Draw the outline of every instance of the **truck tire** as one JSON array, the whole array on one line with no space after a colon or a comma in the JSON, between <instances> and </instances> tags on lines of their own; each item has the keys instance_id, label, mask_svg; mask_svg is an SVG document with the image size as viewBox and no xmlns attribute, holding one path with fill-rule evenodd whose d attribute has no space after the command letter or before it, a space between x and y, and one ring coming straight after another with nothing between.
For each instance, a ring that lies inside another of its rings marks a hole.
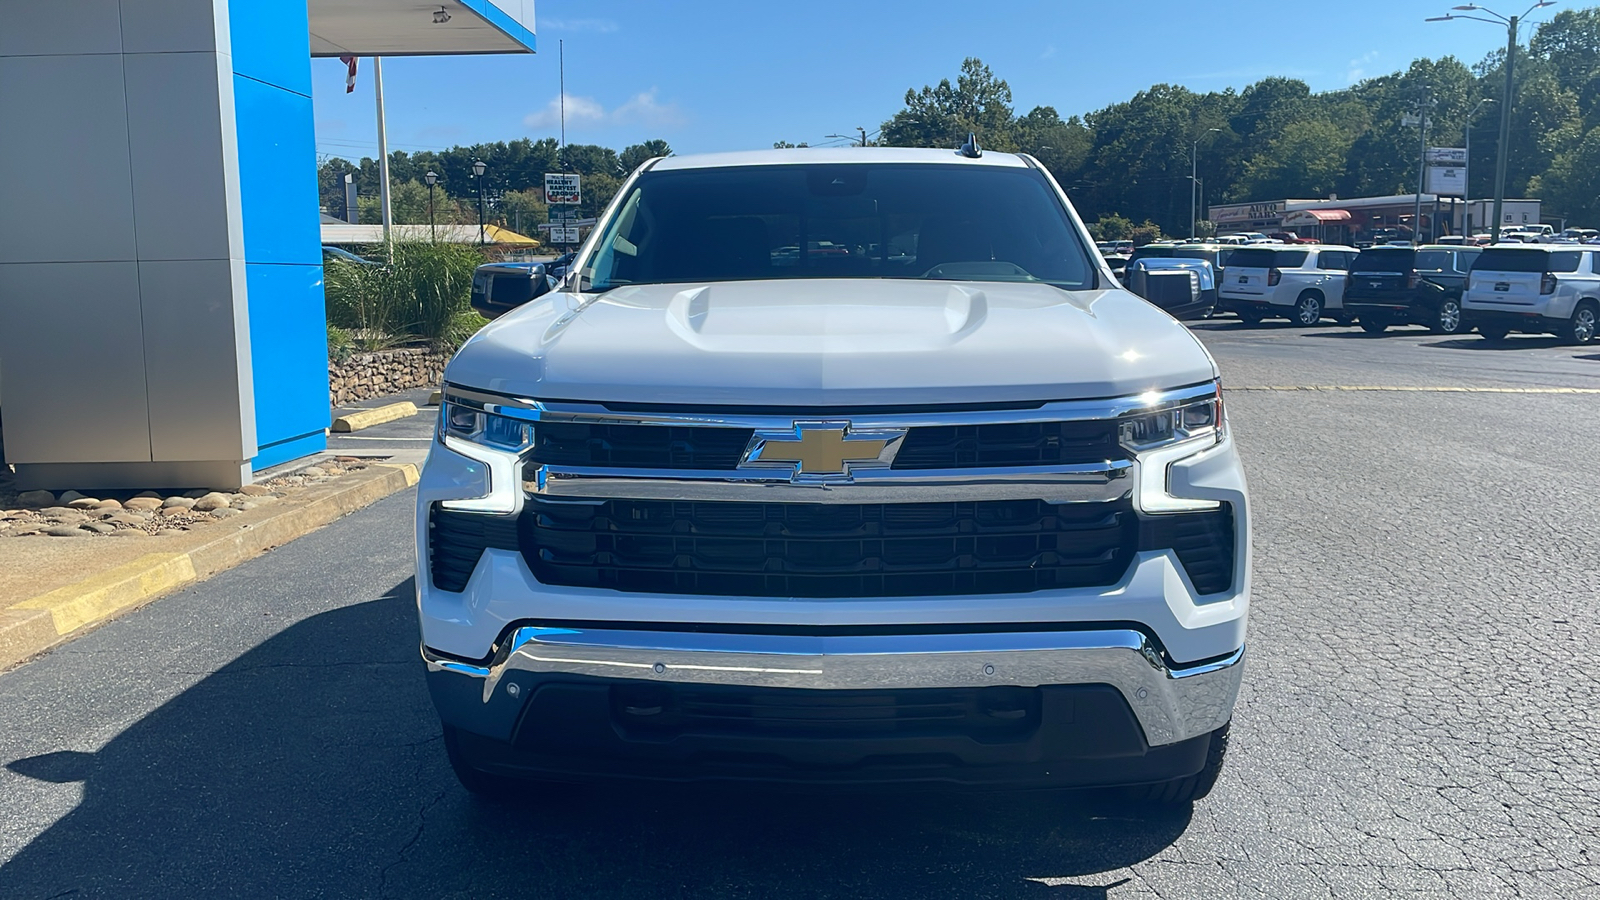
<instances>
[{"instance_id":1,"label":"truck tire","mask_svg":"<svg viewBox=\"0 0 1600 900\"><path fill-rule=\"evenodd\" d=\"M1561 326L1557 334L1566 344L1583 345L1593 342L1600 327L1600 310L1592 300L1584 300L1578 304L1569 320Z\"/></svg>"},{"instance_id":2,"label":"truck tire","mask_svg":"<svg viewBox=\"0 0 1600 900\"><path fill-rule=\"evenodd\" d=\"M1315 290L1307 290L1300 294L1292 310L1290 318L1293 324L1299 327L1311 327L1318 324L1323 314L1323 296Z\"/></svg>"},{"instance_id":3,"label":"truck tire","mask_svg":"<svg viewBox=\"0 0 1600 900\"><path fill-rule=\"evenodd\" d=\"M1205 767L1199 772L1190 776L1131 789L1134 801L1145 805L1164 806L1192 803L1206 797L1217 783L1225 762L1230 723L1211 733Z\"/></svg>"},{"instance_id":4,"label":"truck tire","mask_svg":"<svg viewBox=\"0 0 1600 900\"><path fill-rule=\"evenodd\" d=\"M1434 334L1453 335L1463 332L1463 319L1459 300L1454 298L1446 298L1441 303L1430 325L1430 329Z\"/></svg>"}]
</instances>

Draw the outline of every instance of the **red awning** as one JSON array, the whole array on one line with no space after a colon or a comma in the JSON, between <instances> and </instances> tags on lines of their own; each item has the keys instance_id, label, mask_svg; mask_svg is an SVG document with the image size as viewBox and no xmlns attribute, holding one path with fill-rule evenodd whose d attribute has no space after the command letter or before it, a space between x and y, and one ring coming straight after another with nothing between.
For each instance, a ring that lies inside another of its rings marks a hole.
<instances>
[{"instance_id":1,"label":"red awning","mask_svg":"<svg viewBox=\"0 0 1600 900\"><path fill-rule=\"evenodd\" d=\"M1347 221L1351 220L1351 215L1347 210L1337 209L1311 209L1289 212L1282 221L1285 226L1294 226L1313 225Z\"/></svg>"}]
</instances>

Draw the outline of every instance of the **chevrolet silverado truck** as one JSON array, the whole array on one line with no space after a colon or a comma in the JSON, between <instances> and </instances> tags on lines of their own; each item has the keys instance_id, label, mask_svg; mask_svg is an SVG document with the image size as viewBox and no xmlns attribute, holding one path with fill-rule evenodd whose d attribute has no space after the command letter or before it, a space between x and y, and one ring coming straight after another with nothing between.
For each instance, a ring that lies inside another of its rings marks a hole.
<instances>
[{"instance_id":1,"label":"chevrolet silverado truck","mask_svg":"<svg viewBox=\"0 0 1600 900\"><path fill-rule=\"evenodd\" d=\"M1207 794L1221 771L1243 666L1251 575L1247 491L1211 356L1180 322L1119 286L1057 182L1032 157L984 152L971 141L959 151L872 148L720 154L653 159L630 175L561 282L534 281L533 295L471 337L447 366L438 431L419 484L416 526L421 652L450 763L466 790L494 797L538 781L764 782L829 787L938 784L980 788L1120 787L1147 803L1187 803Z\"/></svg>"}]
</instances>

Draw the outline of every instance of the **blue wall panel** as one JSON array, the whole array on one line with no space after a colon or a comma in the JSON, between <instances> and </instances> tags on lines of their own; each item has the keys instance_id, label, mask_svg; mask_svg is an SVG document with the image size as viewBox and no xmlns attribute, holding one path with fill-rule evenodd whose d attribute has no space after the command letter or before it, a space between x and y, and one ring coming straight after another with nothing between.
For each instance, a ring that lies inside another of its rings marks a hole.
<instances>
[{"instance_id":1,"label":"blue wall panel","mask_svg":"<svg viewBox=\"0 0 1600 900\"><path fill-rule=\"evenodd\" d=\"M321 260L307 5L304 0L229 0L235 106L258 453L252 464L256 470L323 450L329 418L325 311Z\"/></svg>"},{"instance_id":2,"label":"blue wall panel","mask_svg":"<svg viewBox=\"0 0 1600 900\"><path fill-rule=\"evenodd\" d=\"M310 97L312 90L308 11L306 2L293 3L282 0L229 0L229 14L234 73Z\"/></svg>"}]
</instances>

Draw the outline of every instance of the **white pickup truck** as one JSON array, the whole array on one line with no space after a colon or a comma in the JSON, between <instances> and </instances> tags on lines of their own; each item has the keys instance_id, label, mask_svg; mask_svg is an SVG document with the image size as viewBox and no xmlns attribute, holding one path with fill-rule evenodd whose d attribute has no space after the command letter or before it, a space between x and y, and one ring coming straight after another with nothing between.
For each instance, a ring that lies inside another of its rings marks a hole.
<instances>
[{"instance_id":1,"label":"white pickup truck","mask_svg":"<svg viewBox=\"0 0 1600 900\"><path fill-rule=\"evenodd\" d=\"M468 790L494 796L528 780L765 781L827 785L940 783L984 787L1124 786L1144 801L1185 803L1206 795L1219 775L1242 670L1250 580L1250 531L1245 482L1209 353L1177 320L1119 287L1059 186L1031 157L982 152L972 141L960 151L884 149L774 151L653 159L631 175L559 284L538 276L519 304L467 342L446 369L441 422L418 488L416 573L423 657L452 767Z\"/></svg>"}]
</instances>

